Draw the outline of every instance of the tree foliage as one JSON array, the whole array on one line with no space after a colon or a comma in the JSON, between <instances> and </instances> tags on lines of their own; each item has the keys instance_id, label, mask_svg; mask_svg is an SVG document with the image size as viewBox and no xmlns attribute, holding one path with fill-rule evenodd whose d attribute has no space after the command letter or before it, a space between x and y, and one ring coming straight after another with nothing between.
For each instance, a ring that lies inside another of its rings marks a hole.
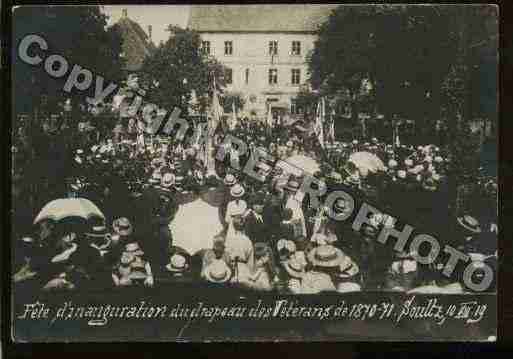
<instances>
[{"instance_id":1,"label":"tree foliage","mask_svg":"<svg viewBox=\"0 0 513 359\"><path fill-rule=\"evenodd\" d=\"M15 9L13 13L13 45L11 49L14 113L32 113L35 109L45 112L50 112L56 109L57 105L66 97L71 97L81 102L86 96L94 96L94 83L87 92L81 91L75 91L69 94L62 91L67 76L57 79L50 76L45 72L43 63L37 66L28 65L21 60L18 55L18 45L25 36L31 34L37 34L45 39L49 48L43 54L43 58L52 54L63 56L67 61L70 67L68 73L75 64L88 69L95 75L103 76L105 87L110 82L116 83L122 79L123 62L120 56L122 40L117 33L107 26L107 16L101 12L99 6L22 6ZM41 104L42 95L44 99Z\"/></svg>"},{"instance_id":2,"label":"tree foliage","mask_svg":"<svg viewBox=\"0 0 513 359\"><path fill-rule=\"evenodd\" d=\"M464 117L467 122L479 115L493 116L496 102L495 92L497 67L496 60L497 48L491 40L498 30L493 22L496 17L493 6L430 6L408 5L373 5L369 6L341 6L333 11L327 22L320 27L319 37L309 58L310 79L312 86L328 97L338 97L345 100L352 110L352 116L356 117L365 108L365 112L372 112L372 108L385 115L385 120L404 118L415 121L418 138L422 141L428 140L436 122L441 119L449 121L458 116ZM479 98L472 100L470 93ZM371 85L366 88L364 81Z\"/></svg>"},{"instance_id":3,"label":"tree foliage","mask_svg":"<svg viewBox=\"0 0 513 359\"><path fill-rule=\"evenodd\" d=\"M199 34L191 30L174 27L170 27L171 35L167 42L159 45L154 54L146 59L141 70L141 79L147 90L148 99L159 106L168 110L178 107L185 113L186 112L194 90L201 112L205 111L209 103L209 99L212 94L213 88L212 84L215 76L217 89L221 92L224 87L224 67L215 60L202 52L200 47L201 41Z\"/></svg>"}]
</instances>

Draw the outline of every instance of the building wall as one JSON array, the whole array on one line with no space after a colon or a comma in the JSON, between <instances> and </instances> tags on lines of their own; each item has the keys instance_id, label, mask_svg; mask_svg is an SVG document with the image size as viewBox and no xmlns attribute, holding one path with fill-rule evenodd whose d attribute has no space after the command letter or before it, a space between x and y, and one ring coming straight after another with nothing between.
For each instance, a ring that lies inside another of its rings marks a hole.
<instances>
[{"instance_id":1,"label":"building wall","mask_svg":"<svg viewBox=\"0 0 513 359\"><path fill-rule=\"evenodd\" d=\"M290 111L291 100L299 90L300 86L306 84L308 76L306 60L307 54L314 48L315 35L306 33L201 33L202 41L210 41L210 54L215 57L222 63L233 71L232 85L227 85L226 92L241 92L246 101L244 111L245 115L249 115L253 109L258 116L264 116L267 112L267 101L271 99L273 104L280 106L284 103ZM273 57L269 55L269 41L278 41L278 54ZM269 85L269 69L277 69L277 85ZM292 41L301 41L301 55L292 55ZM292 69L300 69L300 84L292 85ZM233 55L224 55L225 41L233 41ZM248 84L245 80L245 69L249 69Z\"/></svg>"}]
</instances>

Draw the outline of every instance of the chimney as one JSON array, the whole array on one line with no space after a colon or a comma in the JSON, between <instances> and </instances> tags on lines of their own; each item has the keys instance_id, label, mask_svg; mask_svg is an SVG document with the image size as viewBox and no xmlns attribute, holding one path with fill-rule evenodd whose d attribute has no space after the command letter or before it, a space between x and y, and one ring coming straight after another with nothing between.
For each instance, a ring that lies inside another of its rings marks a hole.
<instances>
[{"instance_id":1,"label":"chimney","mask_svg":"<svg viewBox=\"0 0 513 359\"><path fill-rule=\"evenodd\" d=\"M151 43L152 39L152 25L148 25L148 30L149 40Z\"/></svg>"},{"instance_id":2,"label":"chimney","mask_svg":"<svg viewBox=\"0 0 513 359\"><path fill-rule=\"evenodd\" d=\"M122 16L123 18L127 18L128 17L127 13L127 9L125 8L123 9L122 10Z\"/></svg>"}]
</instances>

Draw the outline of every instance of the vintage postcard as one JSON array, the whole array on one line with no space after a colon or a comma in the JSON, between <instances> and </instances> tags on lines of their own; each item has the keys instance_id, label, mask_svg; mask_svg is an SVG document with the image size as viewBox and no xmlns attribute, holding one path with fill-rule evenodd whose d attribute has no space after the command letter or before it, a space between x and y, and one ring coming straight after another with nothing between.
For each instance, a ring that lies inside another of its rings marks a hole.
<instances>
[{"instance_id":1,"label":"vintage postcard","mask_svg":"<svg viewBox=\"0 0 513 359\"><path fill-rule=\"evenodd\" d=\"M498 7L493 5L339 5L333 4L185 5L19 6L11 9L12 35L10 42L12 87L11 156L11 331L14 342L211 341L496 341L497 332L496 293L498 253L497 187L498 89Z\"/></svg>"}]
</instances>

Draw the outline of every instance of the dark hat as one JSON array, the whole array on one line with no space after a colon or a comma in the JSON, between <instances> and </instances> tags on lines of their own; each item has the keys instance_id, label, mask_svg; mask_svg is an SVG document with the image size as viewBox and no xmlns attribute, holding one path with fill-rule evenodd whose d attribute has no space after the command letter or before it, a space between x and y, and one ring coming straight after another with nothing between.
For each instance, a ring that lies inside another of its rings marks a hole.
<instances>
[{"instance_id":1,"label":"dark hat","mask_svg":"<svg viewBox=\"0 0 513 359\"><path fill-rule=\"evenodd\" d=\"M457 222L464 228L469 231L473 233L480 233L481 231L480 225L478 220L473 217L469 215L465 215L462 217L457 218Z\"/></svg>"}]
</instances>

